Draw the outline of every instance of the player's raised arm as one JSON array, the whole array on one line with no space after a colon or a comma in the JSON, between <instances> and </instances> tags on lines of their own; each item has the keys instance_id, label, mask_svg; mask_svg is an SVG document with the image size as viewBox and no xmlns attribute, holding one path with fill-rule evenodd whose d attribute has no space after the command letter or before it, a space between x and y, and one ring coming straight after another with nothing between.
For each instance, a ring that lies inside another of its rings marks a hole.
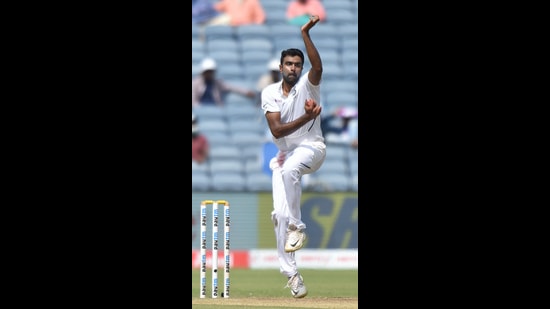
<instances>
[{"instance_id":1,"label":"player's raised arm","mask_svg":"<svg viewBox=\"0 0 550 309\"><path fill-rule=\"evenodd\" d=\"M322 75L323 68L321 59L317 49L313 43L309 34L309 30L316 24L320 21L319 16L314 15L310 17L308 22L301 27L301 32L309 61L312 66L308 76L309 81L314 85L319 85Z\"/></svg>"}]
</instances>

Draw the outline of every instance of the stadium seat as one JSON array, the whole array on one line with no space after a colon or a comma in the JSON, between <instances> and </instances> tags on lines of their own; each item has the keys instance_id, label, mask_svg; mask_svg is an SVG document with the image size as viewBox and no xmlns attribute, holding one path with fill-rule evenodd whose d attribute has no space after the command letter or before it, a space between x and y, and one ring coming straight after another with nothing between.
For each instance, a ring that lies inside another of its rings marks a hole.
<instances>
[{"instance_id":1,"label":"stadium seat","mask_svg":"<svg viewBox=\"0 0 550 309\"><path fill-rule=\"evenodd\" d=\"M218 164L218 161L237 160L241 159L241 149L232 143L216 144L210 142L210 172L215 167L215 163Z\"/></svg>"},{"instance_id":2,"label":"stadium seat","mask_svg":"<svg viewBox=\"0 0 550 309\"><path fill-rule=\"evenodd\" d=\"M276 7L264 10L265 12L266 17L265 24L268 26L282 26L287 25L286 16L286 4L284 8L276 8Z\"/></svg>"},{"instance_id":3,"label":"stadium seat","mask_svg":"<svg viewBox=\"0 0 550 309\"><path fill-rule=\"evenodd\" d=\"M225 115L233 121L239 121L241 120L250 122L253 121L260 123L260 117L264 118L263 117L262 110L249 102L242 101L242 104L234 104L226 106L226 113Z\"/></svg>"},{"instance_id":4,"label":"stadium seat","mask_svg":"<svg viewBox=\"0 0 550 309\"><path fill-rule=\"evenodd\" d=\"M354 93L358 93L358 83L349 81L350 80L328 80L330 81L325 81L322 85L326 90L331 91L332 89L336 89L339 91L344 91Z\"/></svg>"},{"instance_id":5,"label":"stadium seat","mask_svg":"<svg viewBox=\"0 0 550 309\"><path fill-rule=\"evenodd\" d=\"M231 135L240 134L252 133L263 136L264 134L264 129L263 124L255 119L245 120L247 119L235 119L229 118L228 121L229 130Z\"/></svg>"},{"instance_id":6,"label":"stadium seat","mask_svg":"<svg viewBox=\"0 0 550 309\"><path fill-rule=\"evenodd\" d=\"M208 53L223 50L227 50L225 51L231 50L237 52L239 51L239 45L237 41L233 39L227 39L218 38L206 41L206 52Z\"/></svg>"},{"instance_id":7,"label":"stadium seat","mask_svg":"<svg viewBox=\"0 0 550 309\"><path fill-rule=\"evenodd\" d=\"M211 181L209 175L205 173L196 172L192 172L192 190L195 191L205 192L210 190L211 188Z\"/></svg>"},{"instance_id":8,"label":"stadium seat","mask_svg":"<svg viewBox=\"0 0 550 309\"><path fill-rule=\"evenodd\" d=\"M327 17L326 22L329 23L336 25L345 24L357 24L357 20L356 13L353 11L345 9L334 9L327 13Z\"/></svg>"},{"instance_id":9,"label":"stadium seat","mask_svg":"<svg viewBox=\"0 0 550 309\"><path fill-rule=\"evenodd\" d=\"M336 26L339 34L339 37L343 39L353 39L358 40L358 24L353 23L355 24L340 24Z\"/></svg>"},{"instance_id":10,"label":"stadium seat","mask_svg":"<svg viewBox=\"0 0 550 309\"><path fill-rule=\"evenodd\" d=\"M323 174L328 173L341 173L347 175L348 175L349 171L349 168L346 159L336 160L337 159L333 159L331 160L325 160L324 162L318 171L318 172Z\"/></svg>"},{"instance_id":11,"label":"stadium seat","mask_svg":"<svg viewBox=\"0 0 550 309\"><path fill-rule=\"evenodd\" d=\"M198 52L203 53L207 52L206 51L206 47L204 42L197 38L192 38L192 53Z\"/></svg>"},{"instance_id":12,"label":"stadium seat","mask_svg":"<svg viewBox=\"0 0 550 309\"><path fill-rule=\"evenodd\" d=\"M235 36L237 40L240 40L254 38L260 38L262 39L269 38L270 34L270 29L267 25L263 24L251 24L247 25L242 25L235 28Z\"/></svg>"},{"instance_id":13,"label":"stadium seat","mask_svg":"<svg viewBox=\"0 0 550 309\"><path fill-rule=\"evenodd\" d=\"M209 164L209 162L204 162L200 164L194 161L192 161L192 173L202 174L201 173L209 174L210 169Z\"/></svg>"},{"instance_id":14,"label":"stadium seat","mask_svg":"<svg viewBox=\"0 0 550 309\"><path fill-rule=\"evenodd\" d=\"M358 94L345 91L342 91L336 90L334 91L328 92L326 96L324 101L328 104L333 107L336 106L353 106L357 107L358 105L357 100L358 102Z\"/></svg>"},{"instance_id":15,"label":"stadium seat","mask_svg":"<svg viewBox=\"0 0 550 309\"><path fill-rule=\"evenodd\" d=\"M338 38L339 36L338 29L336 25L328 23L320 23L316 24L315 29L310 32L310 34L312 38L315 43L321 38ZM331 15L328 11L327 16Z\"/></svg>"},{"instance_id":16,"label":"stadium seat","mask_svg":"<svg viewBox=\"0 0 550 309\"><path fill-rule=\"evenodd\" d=\"M323 79L326 80L337 79L335 80L341 79L345 77L344 75L345 73L342 66L334 63L324 63L323 66Z\"/></svg>"},{"instance_id":17,"label":"stadium seat","mask_svg":"<svg viewBox=\"0 0 550 309\"><path fill-rule=\"evenodd\" d=\"M213 175L216 173L227 172L227 173L242 174L244 173L244 163L241 159L239 150L239 157L214 157L216 158L211 157L210 166L210 174ZM213 148L211 155L215 154L214 153Z\"/></svg>"},{"instance_id":18,"label":"stadium seat","mask_svg":"<svg viewBox=\"0 0 550 309\"><path fill-rule=\"evenodd\" d=\"M217 62L218 66L218 68L222 68L224 66L228 64L235 64L240 65L241 63L241 57L238 51L229 49L230 50L216 50L214 51L210 50L207 55L212 58Z\"/></svg>"},{"instance_id":19,"label":"stadium seat","mask_svg":"<svg viewBox=\"0 0 550 309\"><path fill-rule=\"evenodd\" d=\"M261 143L262 143L264 139L264 135L261 133L255 132L249 131L251 132L238 131L236 132L231 132L231 140L233 144L241 148L248 145L252 145L257 144L259 147Z\"/></svg>"},{"instance_id":20,"label":"stadium seat","mask_svg":"<svg viewBox=\"0 0 550 309\"><path fill-rule=\"evenodd\" d=\"M209 41L213 39L224 39L231 40L235 39L234 30L234 28L230 26L214 25L212 26L206 26L204 29L204 36L206 41Z\"/></svg>"},{"instance_id":21,"label":"stadium seat","mask_svg":"<svg viewBox=\"0 0 550 309\"><path fill-rule=\"evenodd\" d=\"M202 117L204 118L199 119L198 125L200 131L206 134L208 134L211 132L226 132L228 131L228 127L227 122L223 119L216 120Z\"/></svg>"},{"instance_id":22,"label":"stadium seat","mask_svg":"<svg viewBox=\"0 0 550 309\"><path fill-rule=\"evenodd\" d=\"M300 29L301 28L295 25L286 24L286 20L285 19L285 24L279 25L271 25L270 28L270 36L273 40L280 39L298 39L302 40Z\"/></svg>"},{"instance_id":23,"label":"stadium seat","mask_svg":"<svg viewBox=\"0 0 550 309\"><path fill-rule=\"evenodd\" d=\"M248 51L252 51L265 52L273 53L273 44L271 40L267 38L246 38L239 41L240 48L240 52Z\"/></svg>"},{"instance_id":24,"label":"stadium seat","mask_svg":"<svg viewBox=\"0 0 550 309\"><path fill-rule=\"evenodd\" d=\"M242 67L239 63L233 63L227 62L225 63L219 64L217 68L217 77L218 77L225 80L229 82L234 79L243 79L245 75L244 76L244 71Z\"/></svg>"},{"instance_id":25,"label":"stadium seat","mask_svg":"<svg viewBox=\"0 0 550 309\"><path fill-rule=\"evenodd\" d=\"M249 65L251 64L249 63L260 64L264 67L265 71L267 71L267 67L266 67L268 63L273 57L274 52L272 51L264 50L254 50L250 51L248 50L244 50L240 52L241 62L244 65Z\"/></svg>"},{"instance_id":26,"label":"stadium seat","mask_svg":"<svg viewBox=\"0 0 550 309\"><path fill-rule=\"evenodd\" d=\"M246 190L246 179L244 175L230 172L226 172L212 171L211 178L210 176L211 182L211 187L213 191L224 192L222 191L237 192L241 192Z\"/></svg>"},{"instance_id":27,"label":"stadium seat","mask_svg":"<svg viewBox=\"0 0 550 309\"><path fill-rule=\"evenodd\" d=\"M322 2L326 11L328 12L327 15L331 12L336 9L341 9L345 10L352 11L354 10L354 6L352 1L346 0L323 0Z\"/></svg>"},{"instance_id":28,"label":"stadium seat","mask_svg":"<svg viewBox=\"0 0 550 309\"><path fill-rule=\"evenodd\" d=\"M335 172L328 173L324 173L319 170L317 173L316 177L323 185L322 187L324 191L331 192L345 192L351 190L351 180L349 175L341 173L333 173Z\"/></svg>"},{"instance_id":29,"label":"stadium seat","mask_svg":"<svg viewBox=\"0 0 550 309\"><path fill-rule=\"evenodd\" d=\"M197 116L199 128L202 128L202 121L221 121L225 120L225 108L220 106L212 105L201 105L192 108L192 112Z\"/></svg>"},{"instance_id":30,"label":"stadium seat","mask_svg":"<svg viewBox=\"0 0 550 309\"><path fill-rule=\"evenodd\" d=\"M346 165L346 171L347 169L347 165L349 160L349 155L348 153L350 148L347 144L343 144L337 143L335 144L331 144L330 147L327 147L326 154L325 162L333 161L337 161L344 162ZM336 164L334 163L328 163L331 164Z\"/></svg>"},{"instance_id":31,"label":"stadium seat","mask_svg":"<svg viewBox=\"0 0 550 309\"><path fill-rule=\"evenodd\" d=\"M253 192L270 192L272 189L272 180L271 176L264 173L260 171L256 172L248 173L246 176L246 190Z\"/></svg>"},{"instance_id":32,"label":"stadium seat","mask_svg":"<svg viewBox=\"0 0 550 309\"><path fill-rule=\"evenodd\" d=\"M273 38L273 42L274 46L273 51L277 57L278 58L280 57L281 51L291 48L296 48L301 49L305 54L305 46L302 39L299 37L296 37L292 38Z\"/></svg>"}]
</instances>

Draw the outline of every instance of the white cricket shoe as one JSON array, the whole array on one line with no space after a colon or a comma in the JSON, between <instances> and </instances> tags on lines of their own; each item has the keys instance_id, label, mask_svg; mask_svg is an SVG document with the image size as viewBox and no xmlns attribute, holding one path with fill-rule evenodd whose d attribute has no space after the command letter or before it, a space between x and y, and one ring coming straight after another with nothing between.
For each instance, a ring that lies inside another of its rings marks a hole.
<instances>
[{"instance_id":1,"label":"white cricket shoe","mask_svg":"<svg viewBox=\"0 0 550 309\"><path fill-rule=\"evenodd\" d=\"M285 252L293 252L302 248L305 242L306 238L306 234L301 230L297 229L295 225L291 224L289 225L289 229L287 232L287 238L285 244Z\"/></svg>"},{"instance_id":2,"label":"white cricket shoe","mask_svg":"<svg viewBox=\"0 0 550 309\"><path fill-rule=\"evenodd\" d=\"M294 298L301 298L305 297L308 293L307 289L303 282L303 277L298 273L289 279L289 280L286 287L288 287L291 289L291 293Z\"/></svg>"}]
</instances>

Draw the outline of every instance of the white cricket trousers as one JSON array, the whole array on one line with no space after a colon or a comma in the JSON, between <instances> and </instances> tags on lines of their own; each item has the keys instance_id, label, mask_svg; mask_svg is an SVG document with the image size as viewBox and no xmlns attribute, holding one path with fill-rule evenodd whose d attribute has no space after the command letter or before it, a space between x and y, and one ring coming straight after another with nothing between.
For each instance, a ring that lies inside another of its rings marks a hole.
<instances>
[{"instance_id":1,"label":"white cricket trousers","mask_svg":"<svg viewBox=\"0 0 550 309\"><path fill-rule=\"evenodd\" d=\"M287 277L295 275L298 271L295 258L295 252L288 253L284 251L286 236L289 224L294 224L297 228L302 230L306 228L305 224L301 219L301 207L302 185L301 181L302 175L313 173L320 168L325 159L326 153L326 147L324 143L320 142L313 142L304 145L300 145L292 151L286 153L279 151L276 157L272 158L270 162L270 167L273 172L272 177L273 210L271 214L276 238L278 257L280 264L280 272Z\"/></svg>"}]
</instances>

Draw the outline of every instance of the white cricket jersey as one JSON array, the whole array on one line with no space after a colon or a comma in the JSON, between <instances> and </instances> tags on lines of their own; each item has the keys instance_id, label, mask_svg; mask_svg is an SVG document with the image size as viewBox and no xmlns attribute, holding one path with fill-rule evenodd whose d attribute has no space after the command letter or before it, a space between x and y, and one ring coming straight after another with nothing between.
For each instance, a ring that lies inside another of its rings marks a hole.
<instances>
[{"instance_id":1,"label":"white cricket jersey","mask_svg":"<svg viewBox=\"0 0 550 309\"><path fill-rule=\"evenodd\" d=\"M321 104L320 97L320 85L315 86L309 82L308 77L309 71L300 77L299 81L294 86L289 93L288 97L283 96L282 81L266 86L261 93L261 107L265 115L268 112L281 112L281 122L286 123L290 122L298 118L305 113L305 101L309 98L314 99L317 104ZM291 151L303 142L324 142L321 126L321 115L320 115L289 135L278 139L273 136L273 141L281 151Z\"/></svg>"}]
</instances>

